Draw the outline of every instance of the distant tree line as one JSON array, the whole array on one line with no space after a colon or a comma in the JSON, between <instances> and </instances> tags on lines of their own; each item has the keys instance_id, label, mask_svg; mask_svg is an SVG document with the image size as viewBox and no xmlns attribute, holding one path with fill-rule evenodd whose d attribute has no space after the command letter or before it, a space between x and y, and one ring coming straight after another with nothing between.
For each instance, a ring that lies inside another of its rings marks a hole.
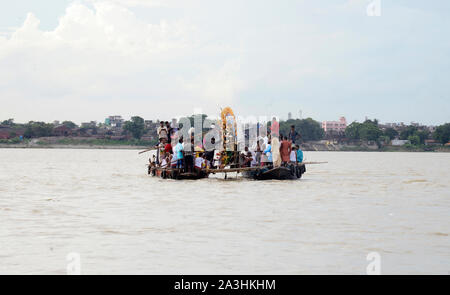
<instances>
[{"instance_id":1,"label":"distant tree line","mask_svg":"<svg viewBox=\"0 0 450 295\"><path fill-rule=\"evenodd\" d=\"M373 141L377 141L383 135L383 131L379 128L377 119L373 120L367 120L363 123L353 122L346 128L345 132L345 136L349 139L358 140Z\"/></svg>"},{"instance_id":2,"label":"distant tree line","mask_svg":"<svg viewBox=\"0 0 450 295\"><path fill-rule=\"evenodd\" d=\"M306 119L300 120L299 119L295 120L280 121L280 135L288 135L291 125L294 125L296 130L301 136L301 140L308 141L319 140L323 138L324 132L322 128L320 123L310 118ZM134 138L139 139L145 134L146 130L143 118L136 116L131 118L131 120L124 123L123 129L131 134ZM207 115L203 114L201 116L203 131L205 133L211 128L207 127L216 122L215 120L209 119ZM194 116L184 117L189 120L192 128L194 126ZM182 124L180 124L179 128L183 128ZM270 127L270 123L269 121L268 127Z\"/></svg>"},{"instance_id":3,"label":"distant tree line","mask_svg":"<svg viewBox=\"0 0 450 295\"><path fill-rule=\"evenodd\" d=\"M300 141L314 141L321 140L324 136L324 131L322 128L320 123L316 121L311 118L305 119L292 119L285 121L280 121L280 135L286 136L290 133L291 126L294 126L296 131L300 134Z\"/></svg>"},{"instance_id":4,"label":"distant tree line","mask_svg":"<svg viewBox=\"0 0 450 295\"><path fill-rule=\"evenodd\" d=\"M450 122L436 127L435 131L432 133L426 129L411 125L404 128L399 132L393 128L388 128L384 129L380 128L378 120L367 120L362 123L354 122L349 125L341 136L345 139L381 142L387 142L397 138L404 140L408 140L414 145L423 145L427 139L433 139L445 145L450 139ZM292 119L279 122L280 128L280 135L288 136L291 126L294 126L296 131L300 134L300 141L315 141L323 139L325 135L320 123L310 118L305 119ZM55 125L48 123L36 121L31 121L24 124L16 124L12 118L1 122L2 126L10 127L14 136L14 129L20 129L25 130L23 134L25 138L35 138L52 136ZM123 122L123 134L129 134L135 139L140 140L144 134L150 131L146 128L144 119L138 116L133 116L130 121ZM78 129L81 134L85 133L87 129L92 129L91 134L96 134L97 126L84 127L80 127L72 121L63 121L61 124L72 130ZM202 126L208 126L216 120L208 119L206 114L202 114ZM194 127L194 116L186 117ZM203 128L204 133L210 128ZM268 122L269 129L271 122Z\"/></svg>"},{"instance_id":5,"label":"distant tree line","mask_svg":"<svg viewBox=\"0 0 450 295\"><path fill-rule=\"evenodd\" d=\"M446 123L446 124L439 126L438 126L433 134L434 139L438 140L440 143L444 144L449 142L450 140L450 123Z\"/></svg>"},{"instance_id":6,"label":"distant tree line","mask_svg":"<svg viewBox=\"0 0 450 295\"><path fill-rule=\"evenodd\" d=\"M43 137L47 137L52 135L54 126L55 125L43 122L33 122L33 121L26 124L25 123L25 128L24 137L26 138Z\"/></svg>"},{"instance_id":7,"label":"distant tree line","mask_svg":"<svg viewBox=\"0 0 450 295\"><path fill-rule=\"evenodd\" d=\"M137 139L141 139L142 137L145 133L145 123L144 119L138 116L133 116L130 121L126 121L123 126L123 129L127 132L131 133L134 138Z\"/></svg>"},{"instance_id":8,"label":"distant tree line","mask_svg":"<svg viewBox=\"0 0 450 295\"><path fill-rule=\"evenodd\" d=\"M450 122L437 127L433 133L426 129L411 125L407 126L399 132L393 128L387 128L383 131L379 126L378 120L374 120L367 120L363 123L355 122L351 123L345 130L345 137L349 139L370 141L383 142L389 141L398 138L402 140L409 140L412 145L423 145L427 139L434 139L443 144L445 144L449 141L450 135Z\"/></svg>"}]
</instances>

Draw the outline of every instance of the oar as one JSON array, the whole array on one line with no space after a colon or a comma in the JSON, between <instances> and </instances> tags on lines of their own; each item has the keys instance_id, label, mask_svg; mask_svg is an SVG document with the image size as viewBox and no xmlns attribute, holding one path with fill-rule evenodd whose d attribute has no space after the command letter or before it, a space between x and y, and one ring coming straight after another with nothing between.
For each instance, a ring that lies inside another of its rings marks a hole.
<instances>
[{"instance_id":1,"label":"oar","mask_svg":"<svg viewBox=\"0 0 450 295\"><path fill-rule=\"evenodd\" d=\"M324 164L329 162L303 162L300 164Z\"/></svg>"},{"instance_id":2,"label":"oar","mask_svg":"<svg viewBox=\"0 0 450 295\"><path fill-rule=\"evenodd\" d=\"M156 148L152 148L145 150L138 153L139 154L141 154L149 151L156 150Z\"/></svg>"}]
</instances>

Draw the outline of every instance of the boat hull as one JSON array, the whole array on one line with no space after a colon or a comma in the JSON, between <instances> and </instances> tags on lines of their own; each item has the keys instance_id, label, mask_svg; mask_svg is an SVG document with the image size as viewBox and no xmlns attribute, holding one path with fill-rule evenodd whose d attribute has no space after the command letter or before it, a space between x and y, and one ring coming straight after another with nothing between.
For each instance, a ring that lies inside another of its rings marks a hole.
<instances>
[{"instance_id":1,"label":"boat hull","mask_svg":"<svg viewBox=\"0 0 450 295\"><path fill-rule=\"evenodd\" d=\"M182 172L181 170L175 169L156 169L152 168L154 169L149 169L149 174L153 176L158 177L165 179L187 180L195 180L200 179L207 178L209 177L209 173L203 172L203 171L191 173Z\"/></svg>"},{"instance_id":2,"label":"boat hull","mask_svg":"<svg viewBox=\"0 0 450 295\"><path fill-rule=\"evenodd\" d=\"M243 177L247 178L251 178L257 180L292 180L301 178L304 172L306 172L305 165L291 165L286 167L283 166L274 168L270 167L265 167L252 171L248 171L242 172Z\"/></svg>"}]
</instances>

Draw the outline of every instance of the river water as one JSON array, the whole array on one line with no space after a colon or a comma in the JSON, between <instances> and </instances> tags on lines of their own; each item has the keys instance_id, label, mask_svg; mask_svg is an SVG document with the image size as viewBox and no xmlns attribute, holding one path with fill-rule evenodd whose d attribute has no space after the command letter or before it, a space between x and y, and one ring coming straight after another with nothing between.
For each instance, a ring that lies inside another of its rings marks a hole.
<instances>
[{"instance_id":1,"label":"river water","mask_svg":"<svg viewBox=\"0 0 450 295\"><path fill-rule=\"evenodd\" d=\"M241 179L234 174L226 180L218 176L196 181L161 180L146 175L147 154L138 155L136 151L122 150L0 149L0 274L66 274L69 253L78 253L81 274L366 274L368 252L379 253L381 274L450 274L450 190L449 179L450 153L305 152L306 161L328 161L328 164L307 166L307 171L301 180L261 182Z\"/></svg>"}]
</instances>

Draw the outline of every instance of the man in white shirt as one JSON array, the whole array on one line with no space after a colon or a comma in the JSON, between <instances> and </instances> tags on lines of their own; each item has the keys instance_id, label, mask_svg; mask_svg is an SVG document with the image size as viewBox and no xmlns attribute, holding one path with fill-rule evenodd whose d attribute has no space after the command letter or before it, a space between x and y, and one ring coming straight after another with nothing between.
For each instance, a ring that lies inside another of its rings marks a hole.
<instances>
[{"instance_id":1,"label":"man in white shirt","mask_svg":"<svg viewBox=\"0 0 450 295\"><path fill-rule=\"evenodd\" d=\"M167 159L168 158L166 153L165 155L164 153L161 163L161 168L167 168L168 164Z\"/></svg>"},{"instance_id":2,"label":"man in white shirt","mask_svg":"<svg viewBox=\"0 0 450 295\"><path fill-rule=\"evenodd\" d=\"M296 145L292 145L292 149L290 153L290 163L292 164L296 164L297 162L297 150L295 146Z\"/></svg>"},{"instance_id":3,"label":"man in white shirt","mask_svg":"<svg viewBox=\"0 0 450 295\"><path fill-rule=\"evenodd\" d=\"M176 168L177 164L177 154L175 151L172 155L172 156L170 164L171 164L171 168Z\"/></svg>"},{"instance_id":4,"label":"man in white shirt","mask_svg":"<svg viewBox=\"0 0 450 295\"><path fill-rule=\"evenodd\" d=\"M258 166L258 161L256 156L256 152L252 151L250 151L252 156L251 167L255 167Z\"/></svg>"},{"instance_id":5,"label":"man in white shirt","mask_svg":"<svg viewBox=\"0 0 450 295\"><path fill-rule=\"evenodd\" d=\"M164 125L164 122L162 121L160 121L160 125L157 129L157 132L160 143L163 139L167 140L168 138L168 133L167 129Z\"/></svg>"},{"instance_id":6,"label":"man in white shirt","mask_svg":"<svg viewBox=\"0 0 450 295\"><path fill-rule=\"evenodd\" d=\"M198 156L195 160L195 167L201 169L203 168L203 164L205 163L205 159L203 158L203 154L200 154L199 157Z\"/></svg>"}]
</instances>

